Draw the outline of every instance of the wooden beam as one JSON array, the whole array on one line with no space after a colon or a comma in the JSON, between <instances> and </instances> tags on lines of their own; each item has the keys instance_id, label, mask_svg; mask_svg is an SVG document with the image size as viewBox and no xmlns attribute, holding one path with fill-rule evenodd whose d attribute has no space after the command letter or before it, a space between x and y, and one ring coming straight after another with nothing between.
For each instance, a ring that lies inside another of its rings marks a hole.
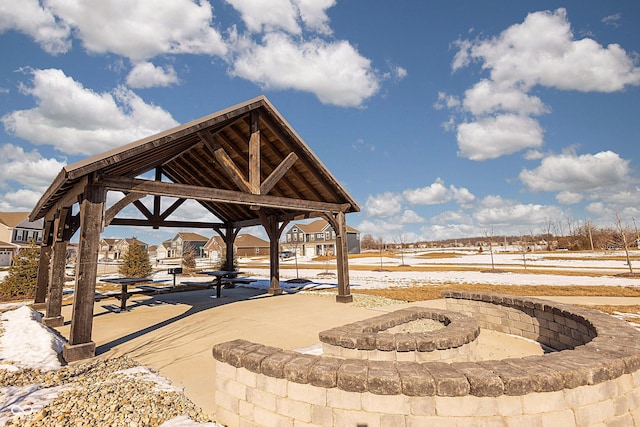
<instances>
[{"instance_id":1,"label":"wooden beam","mask_svg":"<svg viewBox=\"0 0 640 427\"><path fill-rule=\"evenodd\" d=\"M105 213L104 226L108 226L118 213L128 205L133 202L145 197L147 194L134 193L130 193L112 205Z\"/></svg>"},{"instance_id":2,"label":"wooden beam","mask_svg":"<svg viewBox=\"0 0 640 427\"><path fill-rule=\"evenodd\" d=\"M230 157L225 151L221 145L217 143L213 137L205 132L199 132L198 136L207 142L211 146L214 151L214 156L224 171L242 191L249 192L251 191L251 185L245 178L242 173Z\"/></svg>"},{"instance_id":3,"label":"wooden beam","mask_svg":"<svg viewBox=\"0 0 640 427\"><path fill-rule=\"evenodd\" d=\"M134 205L138 210L141 213L148 219L151 220L153 219L153 215L147 208L140 200L137 200L133 202Z\"/></svg>"},{"instance_id":4,"label":"wooden beam","mask_svg":"<svg viewBox=\"0 0 640 427\"><path fill-rule=\"evenodd\" d=\"M259 114L257 110L255 110L250 113L251 124L250 125L251 131L249 143L249 176L250 192L253 194L261 194L261 175L260 147L261 141L259 123Z\"/></svg>"},{"instance_id":5,"label":"wooden beam","mask_svg":"<svg viewBox=\"0 0 640 427\"><path fill-rule=\"evenodd\" d=\"M179 207L187 200L185 199L178 199L170 206L160 215L160 219L163 221L174 212Z\"/></svg>"},{"instance_id":6,"label":"wooden beam","mask_svg":"<svg viewBox=\"0 0 640 427\"><path fill-rule=\"evenodd\" d=\"M261 186L260 193L265 195L269 192L294 164L298 158L295 153L291 152L272 172L264 181Z\"/></svg>"},{"instance_id":7,"label":"wooden beam","mask_svg":"<svg viewBox=\"0 0 640 427\"><path fill-rule=\"evenodd\" d=\"M175 228L203 228L207 229L225 225L219 222L213 223L187 221L162 221L156 224L160 227ZM156 222L145 219L131 218L114 218L111 225L118 226L150 227L154 226Z\"/></svg>"},{"instance_id":8,"label":"wooden beam","mask_svg":"<svg viewBox=\"0 0 640 427\"><path fill-rule=\"evenodd\" d=\"M101 175L103 185L110 190L141 193L171 197L185 198L211 202L250 205L288 210L295 210L338 213L348 211L352 205L347 203L343 204L338 204L264 195L256 195L235 191L173 183L158 182L134 178Z\"/></svg>"},{"instance_id":9,"label":"wooden beam","mask_svg":"<svg viewBox=\"0 0 640 427\"><path fill-rule=\"evenodd\" d=\"M65 192L64 196L48 209L49 212L56 212L60 209L66 208L78 203L78 199L82 194L88 182L88 176L84 176L70 189Z\"/></svg>"}]
</instances>

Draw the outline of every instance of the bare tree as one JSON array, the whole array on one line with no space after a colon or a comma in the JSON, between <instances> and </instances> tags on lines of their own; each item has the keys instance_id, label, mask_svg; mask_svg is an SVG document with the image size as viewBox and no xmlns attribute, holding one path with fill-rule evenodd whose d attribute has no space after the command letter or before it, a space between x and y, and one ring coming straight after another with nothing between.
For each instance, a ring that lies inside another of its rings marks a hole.
<instances>
[{"instance_id":1,"label":"bare tree","mask_svg":"<svg viewBox=\"0 0 640 427\"><path fill-rule=\"evenodd\" d=\"M489 240L489 245L491 260L491 270L495 270L495 267L493 253L493 241L492 243L493 238L493 234L494 230L492 225L490 233L486 228L483 235Z\"/></svg>"},{"instance_id":2,"label":"bare tree","mask_svg":"<svg viewBox=\"0 0 640 427\"><path fill-rule=\"evenodd\" d=\"M616 215L616 225L618 230L621 235L623 240L623 244L626 256L627 265L631 274L633 274L633 270L630 258L629 253L626 235L626 229L623 228L620 217L619 216L617 212Z\"/></svg>"},{"instance_id":3,"label":"bare tree","mask_svg":"<svg viewBox=\"0 0 640 427\"><path fill-rule=\"evenodd\" d=\"M527 240L527 236L523 234L521 237L520 243L520 247L523 261L523 265L525 270L527 269L527 264L526 255L529 249L528 243Z\"/></svg>"},{"instance_id":4,"label":"bare tree","mask_svg":"<svg viewBox=\"0 0 640 427\"><path fill-rule=\"evenodd\" d=\"M398 238L394 238L394 243L396 243L396 247L399 243L400 247L401 261L401 266L405 266L406 265L404 261L404 247L407 242L406 241L406 237L403 233L396 237Z\"/></svg>"}]
</instances>

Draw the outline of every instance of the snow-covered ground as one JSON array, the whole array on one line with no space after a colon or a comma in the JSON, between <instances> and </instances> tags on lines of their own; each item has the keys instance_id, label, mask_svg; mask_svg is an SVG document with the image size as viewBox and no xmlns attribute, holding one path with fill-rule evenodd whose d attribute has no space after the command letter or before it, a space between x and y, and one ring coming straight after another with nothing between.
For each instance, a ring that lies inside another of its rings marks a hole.
<instances>
[{"instance_id":1,"label":"snow-covered ground","mask_svg":"<svg viewBox=\"0 0 640 427\"><path fill-rule=\"evenodd\" d=\"M58 356L65 341L56 332L40 323L42 315L29 307L24 305L2 313L0 317L0 369L15 371L27 368L49 371L62 368ZM4 426L9 419L38 412L56 398L60 392L64 390L66 386L53 387L46 388L36 383L24 386L11 386L0 388L0 426ZM156 374L145 367L139 367L132 370L119 372L123 375L130 375L134 373L143 373L141 380L149 382L159 389L168 390L176 390L169 380ZM218 426L213 423L201 424L192 421L182 415L162 424L163 427L189 427Z\"/></svg>"}]
</instances>

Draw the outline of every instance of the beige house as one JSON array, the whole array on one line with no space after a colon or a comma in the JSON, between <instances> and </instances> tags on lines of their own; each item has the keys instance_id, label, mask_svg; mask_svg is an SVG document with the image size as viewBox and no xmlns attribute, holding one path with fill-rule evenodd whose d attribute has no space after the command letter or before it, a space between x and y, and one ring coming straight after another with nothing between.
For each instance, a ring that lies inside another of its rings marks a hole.
<instances>
[{"instance_id":1,"label":"beige house","mask_svg":"<svg viewBox=\"0 0 640 427\"><path fill-rule=\"evenodd\" d=\"M9 266L13 257L19 252L21 248L26 247L33 241L37 245L41 244L42 236L43 220L39 220L32 222L28 220L29 212L0 212L0 266Z\"/></svg>"},{"instance_id":2,"label":"beige house","mask_svg":"<svg viewBox=\"0 0 640 427\"><path fill-rule=\"evenodd\" d=\"M111 260L118 260L126 253L127 253L131 245L137 245L141 246L143 251L148 251L148 244L137 239L134 237L132 238L104 238L100 240L99 248L100 248L99 258L106 261Z\"/></svg>"},{"instance_id":3,"label":"beige house","mask_svg":"<svg viewBox=\"0 0 640 427\"><path fill-rule=\"evenodd\" d=\"M269 256L270 252L269 242L253 235L248 233L246 234L239 234L236 238L234 244L234 254L242 257L265 256ZM226 251L226 246L224 240L218 235L211 237L204 247L204 255L214 261L224 258Z\"/></svg>"},{"instance_id":4,"label":"beige house","mask_svg":"<svg viewBox=\"0 0 640 427\"><path fill-rule=\"evenodd\" d=\"M197 233L189 232L177 233L172 239L166 241L161 245L166 245L167 249L165 258L182 258L183 254L189 248L194 251L196 257L199 258L204 256L204 247L209 239ZM160 252L160 246L157 251Z\"/></svg>"},{"instance_id":5,"label":"beige house","mask_svg":"<svg viewBox=\"0 0 640 427\"><path fill-rule=\"evenodd\" d=\"M323 219L319 219L307 224L295 224L286 232L283 248L297 252L299 255L312 257L317 256L335 256L336 233L328 222ZM360 232L354 228L347 225L347 248L349 254L359 254L361 250L360 247Z\"/></svg>"}]
</instances>

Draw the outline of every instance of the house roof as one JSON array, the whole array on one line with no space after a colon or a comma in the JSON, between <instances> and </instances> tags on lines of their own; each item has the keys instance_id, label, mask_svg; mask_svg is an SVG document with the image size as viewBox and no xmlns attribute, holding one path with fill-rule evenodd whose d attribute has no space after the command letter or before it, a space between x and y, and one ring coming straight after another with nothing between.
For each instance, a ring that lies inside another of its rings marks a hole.
<instances>
[{"instance_id":1,"label":"house roof","mask_svg":"<svg viewBox=\"0 0 640 427\"><path fill-rule=\"evenodd\" d=\"M218 249L223 248L226 246L224 240L221 236L216 234L211 237L204 246L205 251L206 250L211 249Z\"/></svg>"},{"instance_id":2,"label":"house roof","mask_svg":"<svg viewBox=\"0 0 640 427\"><path fill-rule=\"evenodd\" d=\"M191 232L180 232L175 235L171 240L175 240L179 238L183 240L184 241L203 241L205 242L209 240L208 238L201 235L197 233Z\"/></svg>"},{"instance_id":3,"label":"house roof","mask_svg":"<svg viewBox=\"0 0 640 427\"><path fill-rule=\"evenodd\" d=\"M245 233L243 234L239 234L236 238L234 244L235 247L269 247L270 243L251 234ZM204 249L222 249L226 247L224 240L220 235L214 235L209 239L207 243L204 247Z\"/></svg>"},{"instance_id":4,"label":"house roof","mask_svg":"<svg viewBox=\"0 0 640 427\"><path fill-rule=\"evenodd\" d=\"M329 225L328 221L323 219L319 219L306 224L295 224L292 228L295 226L301 230L305 233L316 233L323 232ZM358 233L358 230L354 228L347 225L347 232L352 233Z\"/></svg>"},{"instance_id":5,"label":"house roof","mask_svg":"<svg viewBox=\"0 0 640 427\"><path fill-rule=\"evenodd\" d=\"M140 240L134 237L135 238L126 238L118 240L118 242L119 244L125 242L130 245L133 244L142 246L146 246L148 244L147 243Z\"/></svg>"},{"instance_id":6,"label":"house roof","mask_svg":"<svg viewBox=\"0 0 640 427\"><path fill-rule=\"evenodd\" d=\"M236 237L235 244L236 247L268 247L270 246L269 242L250 234L240 234Z\"/></svg>"},{"instance_id":7,"label":"house roof","mask_svg":"<svg viewBox=\"0 0 640 427\"><path fill-rule=\"evenodd\" d=\"M0 248L10 248L12 249L16 247L16 245L2 241L0 241Z\"/></svg>"},{"instance_id":8,"label":"house roof","mask_svg":"<svg viewBox=\"0 0 640 427\"><path fill-rule=\"evenodd\" d=\"M317 216L319 212L358 212L361 208L331 174L305 143L263 95L240 104L118 148L64 167L40 199L30 214L32 220L44 217L62 207L73 204L88 182L103 184L107 190L138 194L195 199L213 215L211 223L239 226L259 225L263 216L275 216L282 220ZM135 225L132 219L110 217L109 222L115 225ZM170 226L165 216L155 213L155 226ZM148 177L155 169L156 181ZM161 170L161 183L157 178ZM259 140L259 145L250 142Z\"/></svg>"},{"instance_id":9,"label":"house roof","mask_svg":"<svg viewBox=\"0 0 640 427\"><path fill-rule=\"evenodd\" d=\"M30 212L0 212L0 223L8 227L15 227L28 218Z\"/></svg>"}]
</instances>

